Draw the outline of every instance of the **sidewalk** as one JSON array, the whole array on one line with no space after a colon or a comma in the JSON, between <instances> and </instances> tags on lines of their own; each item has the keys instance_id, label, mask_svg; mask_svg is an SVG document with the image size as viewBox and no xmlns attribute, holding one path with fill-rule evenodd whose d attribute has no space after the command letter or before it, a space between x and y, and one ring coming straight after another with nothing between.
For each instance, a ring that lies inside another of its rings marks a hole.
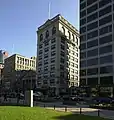
<instances>
[{"instance_id":1,"label":"sidewalk","mask_svg":"<svg viewBox=\"0 0 114 120\"><path fill-rule=\"evenodd\" d=\"M41 107L45 107L47 109L51 109L64 112L71 112L76 114L80 114L80 107L81 109L81 114L92 116L98 116L98 109L89 108L85 107L73 106L64 105L60 104L47 103L37 102L36 104ZM100 110L99 115L101 117L114 120L114 111L104 110ZM55 105L55 109L54 107Z\"/></svg>"}]
</instances>

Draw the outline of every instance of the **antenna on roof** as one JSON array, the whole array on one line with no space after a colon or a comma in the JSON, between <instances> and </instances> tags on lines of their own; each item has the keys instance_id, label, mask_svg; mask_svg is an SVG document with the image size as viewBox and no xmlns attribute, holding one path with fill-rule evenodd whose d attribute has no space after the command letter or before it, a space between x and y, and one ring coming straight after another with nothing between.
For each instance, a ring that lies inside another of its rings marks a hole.
<instances>
[{"instance_id":1,"label":"antenna on roof","mask_svg":"<svg viewBox=\"0 0 114 120\"><path fill-rule=\"evenodd\" d=\"M12 46L12 52L11 50L12 53L10 54L14 54L14 43Z\"/></svg>"},{"instance_id":2,"label":"antenna on roof","mask_svg":"<svg viewBox=\"0 0 114 120\"><path fill-rule=\"evenodd\" d=\"M48 7L48 19L50 19L51 15L50 11L51 3L52 2L49 2Z\"/></svg>"}]
</instances>

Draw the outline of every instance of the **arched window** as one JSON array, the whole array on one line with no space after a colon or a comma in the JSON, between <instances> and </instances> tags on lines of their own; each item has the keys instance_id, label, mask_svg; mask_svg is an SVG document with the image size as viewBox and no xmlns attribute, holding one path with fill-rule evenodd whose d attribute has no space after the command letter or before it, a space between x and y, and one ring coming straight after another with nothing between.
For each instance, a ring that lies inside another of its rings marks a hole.
<instances>
[{"instance_id":1,"label":"arched window","mask_svg":"<svg viewBox=\"0 0 114 120\"><path fill-rule=\"evenodd\" d=\"M46 36L44 37L48 38L49 36L49 31L47 29L46 34Z\"/></svg>"},{"instance_id":2,"label":"arched window","mask_svg":"<svg viewBox=\"0 0 114 120\"><path fill-rule=\"evenodd\" d=\"M56 32L56 27L53 27L52 30L52 34L53 36Z\"/></svg>"},{"instance_id":3,"label":"arched window","mask_svg":"<svg viewBox=\"0 0 114 120\"><path fill-rule=\"evenodd\" d=\"M43 39L43 34L40 34L40 41L44 40Z\"/></svg>"},{"instance_id":4,"label":"arched window","mask_svg":"<svg viewBox=\"0 0 114 120\"><path fill-rule=\"evenodd\" d=\"M69 31L68 30L68 35L69 39L71 39L71 35Z\"/></svg>"},{"instance_id":5,"label":"arched window","mask_svg":"<svg viewBox=\"0 0 114 120\"><path fill-rule=\"evenodd\" d=\"M76 42L78 46L78 37L76 35Z\"/></svg>"},{"instance_id":6,"label":"arched window","mask_svg":"<svg viewBox=\"0 0 114 120\"><path fill-rule=\"evenodd\" d=\"M74 42L75 40L74 34L73 33L72 36Z\"/></svg>"},{"instance_id":7,"label":"arched window","mask_svg":"<svg viewBox=\"0 0 114 120\"><path fill-rule=\"evenodd\" d=\"M65 29L66 28L62 27L62 31L65 36Z\"/></svg>"}]
</instances>

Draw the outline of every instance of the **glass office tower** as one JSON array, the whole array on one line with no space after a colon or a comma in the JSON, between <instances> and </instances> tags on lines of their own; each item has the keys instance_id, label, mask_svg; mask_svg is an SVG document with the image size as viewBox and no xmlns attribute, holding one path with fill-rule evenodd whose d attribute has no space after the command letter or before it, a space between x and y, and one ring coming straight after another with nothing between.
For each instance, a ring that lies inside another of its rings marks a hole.
<instances>
[{"instance_id":1,"label":"glass office tower","mask_svg":"<svg viewBox=\"0 0 114 120\"><path fill-rule=\"evenodd\" d=\"M87 86L93 87L93 88L97 86L101 86L101 91L108 91L113 92L114 76L114 0L80 0L80 43L81 41L80 49L81 55L80 67L81 65L80 74L80 85L82 86L86 85ZM104 87L107 88L104 90L103 86Z\"/></svg>"}]
</instances>

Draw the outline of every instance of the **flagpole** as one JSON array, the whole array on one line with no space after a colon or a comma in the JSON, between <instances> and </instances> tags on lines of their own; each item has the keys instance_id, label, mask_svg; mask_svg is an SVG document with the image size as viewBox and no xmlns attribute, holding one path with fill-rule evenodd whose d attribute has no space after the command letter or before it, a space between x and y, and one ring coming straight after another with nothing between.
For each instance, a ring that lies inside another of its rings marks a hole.
<instances>
[{"instance_id":1,"label":"flagpole","mask_svg":"<svg viewBox=\"0 0 114 120\"><path fill-rule=\"evenodd\" d=\"M49 1L48 8L48 18L49 20L51 16L51 12L50 14L51 10L50 12L51 4Z\"/></svg>"}]
</instances>

